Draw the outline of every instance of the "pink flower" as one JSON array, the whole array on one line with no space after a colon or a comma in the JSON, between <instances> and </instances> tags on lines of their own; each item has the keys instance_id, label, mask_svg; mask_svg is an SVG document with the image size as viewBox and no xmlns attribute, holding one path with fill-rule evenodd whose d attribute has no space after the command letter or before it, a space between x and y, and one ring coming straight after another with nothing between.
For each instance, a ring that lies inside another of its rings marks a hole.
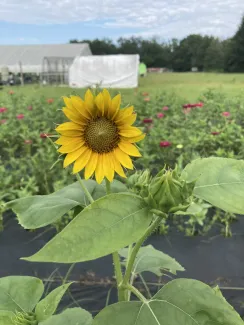
<instances>
[{"instance_id":1,"label":"pink flower","mask_svg":"<svg viewBox=\"0 0 244 325\"><path fill-rule=\"evenodd\" d=\"M153 119L151 118L145 118L143 121L143 123L148 124L148 123L152 123L153 121Z\"/></svg>"},{"instance_id":2,"label":"pink flower","mask_svg":"<svg viewBox=\"0 0 244 325\"><path fill-rule=\"evenodd\" d=\"M210 133L215 136L215 135L219 135L221 132L214 131Z\"/></svg>"},{"instance_id":3,"label":"pink flower","mask_svg":"<svg viewBox=\"0 0 244 325\"><path fill-rule=\"evenodd\" d=\"M157 117L160 118L162 118L166 115L164 114L160 112L161 113L157 113Z\"/></svg>"},{"instance_id":4,"label":"pink flower","mask_svg":"<svg viewBox=\"0 0 244 325\"><path fill-rule=\"evenodd\" d=\"M7 108L3 107L0 107L0 113L3 113L7 111Z\"/></svg>"},{"instance_id":5,"label":"pink flower","mask_svg":"<svg viewBox=\"0 0 244 325\"><path fill-rule=\"evenodd\" d=\"M164 111L168 111L169 109L169 107L165 106L161 109Z\"/></svg>"},{"instance_id":6,"label":"pink flower","mask_svg":"<svg viewBox=\"0 0 244 325\"><path fill-rule=\"evenodd\" d=\"M150 100L150 98L149 97L145 97L144 100L145 102L149 102Z\"/></svg>"},{"instance_id":7,"label":"pink flower","mask_svg":"<svg viewBox=\"0 0 244 325\"><path fill-rule=\"evenodd\" d=\"M2 119L1 121L0 119L0 124L5 124L7 121L7 119Z\"/></svg>"},{"instance_id":8,"label":"pink flower","mask_svg":"<svg viewBox=\"0 0 244 325\"><path fill-rule=\"evenodd\" d=\"M28 106L27 110L28 109L30 111L34 110L33 109L33 107L32 106Z\"/></svg>"},{"instance_id":9,"label":"pink flower","mask_svg":"<svg viewBox=\"0 0 244 325\"><path fill-rule=\"evenodd\" d=\"M143 91L142 96L148 96L149 95L148 92L144 92Z\"/></svg>"},{"instance_id":10,"label":"pink flower","mask_svg":"<svg viewBox=\"0 0 244 325\"><path fill-rule=\"evenodd\" d=\"M51 136L51 134L45 133L41 133L40 136L40 138L48 138L46 137Z\"/></svg>"},{"instance_id":11,"label":"pink flower","mask_svg":"<svg viewBox=\"0 0 244 325\"><path fill-rule=\"evenodd\" d=\"M171 146L171 142L167 141L161 141L160 143L160 147L167 147Z\"/></svg>"},{"instance_id":12,"label":"pink flower","mask_svg":"<svg viewBox=\"0 0 244 325\"><path fill-rule=\"evenodd\" d=\"M223 111L222 116L227 117L231 116L230 115L230 112L224 112Z\"/></svg>"},{"instance_id":13,"label":"pink flower","mask_svg":"<svg viewBox=\"0 0 244 325\"><path fill-rule=\"evenodd\" d=\"M11 95L15 94L14 93L14 91L10 90L9 93Z\"/></svg>"},{"instance_id":14,"label":"pink flower","mask_svg":"<svg viewBox=\"0 0 244 325\"><path fill-rule=\"evenodd\" d=\"M19 120L20 120L24 118L24 114L20 114L15 117Z\"/></svg>"},{"instance_id":15,"label":"pink flower","mask_svg":"<svg viewBox=\"0 0 244 325\"><path fill-rule=\"evenodd\" d=\"M49 98L48 100L47 98L47 103L51 104L52 102L53 104L54 100L53 98Z\"/></svg>"},{"instance_id":16,"label":"pink flower","mask_svg":"<svg viewBox=\"0 0 244 325\"><path fill-rule=\"evenodd\" d=\"M34 142L31 140L25 140L24 143L27 144L32 144Z\"/></svg>"}]
</instances>

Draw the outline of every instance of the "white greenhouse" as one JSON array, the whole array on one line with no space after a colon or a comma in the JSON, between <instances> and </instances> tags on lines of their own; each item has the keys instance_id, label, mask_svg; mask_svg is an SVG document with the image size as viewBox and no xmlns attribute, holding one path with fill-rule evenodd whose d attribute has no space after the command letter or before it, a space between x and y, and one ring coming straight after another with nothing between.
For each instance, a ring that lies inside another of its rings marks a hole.
<instances>
[{"instance_id":1,"label":"white greenhouse","mask_svg":"<svg viewBox=\"0 0 244 325\"><path fill-rule=\"evenodd\" d=\"M73 43L71 44L55 44L21 45L0 45L0 71L4 71L5 75L7 71L13 74L17 75L32 74L39 75L41 81L50 82L64 83L68 81L68 70L75 57L80 56L87 56L92 55L89 45L86 43Z\"/></svg>"}]
</instances>

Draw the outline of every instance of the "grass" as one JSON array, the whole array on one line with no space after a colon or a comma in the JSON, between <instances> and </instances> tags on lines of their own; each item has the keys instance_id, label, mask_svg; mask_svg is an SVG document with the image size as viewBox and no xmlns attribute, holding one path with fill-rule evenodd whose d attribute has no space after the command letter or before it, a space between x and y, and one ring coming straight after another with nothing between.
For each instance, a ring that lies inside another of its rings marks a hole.
<instances>
[{"instance_id":1,"label":"grass","mask_svg":"<svg viewBox=\"0 0 244 325\"><path fill-rule=\"evenodd\" d=\"M210 73L164 73L162 74L150 74L144 78L140 78L138 89L122 89L118 90L124 95L124 100L127 102L133 102L136 93L145 91L152 95L157 92L164 90L168 92L173 92L178 96L182 98L182 101L188 102L197 100L200 95L209 88L214 89L227 94L227 96L235 96L244 93L244 74L232 74ZM68 87L54 86L45 86L45 87L37 85L31 86L28 85L23 87L11 87L14 91L26 94L30 94L33 96L38 96L42 95L46 97L60 97L64 95L68 95L74 92L83 96L84 90L82 89L73 89Z\"/></svg>"}]
</instances>

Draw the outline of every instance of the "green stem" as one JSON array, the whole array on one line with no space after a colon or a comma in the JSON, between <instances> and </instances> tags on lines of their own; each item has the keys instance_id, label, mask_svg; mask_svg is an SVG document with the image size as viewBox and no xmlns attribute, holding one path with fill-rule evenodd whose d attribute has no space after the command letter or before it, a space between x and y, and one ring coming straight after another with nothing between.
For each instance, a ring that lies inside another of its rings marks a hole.
<instances>
[{"instance_id":1,"label":"green stem","mask_svg":"<svg viewBox=\"0 0 244 325\"><path fill-rule=\"evenodd\" d=\"M72 263L68 270L65 276L65 277L62 282L63 285L66 284L67 281L70 275L76 264L77 263L73 263L73 265Z\"/></svg>"},{"instance_id":2,"label":"green stem","mask_svg":"<svg viewBox=\"0 0 244 325\"><path fill-rule=\"evenodd\" d=\"M148 286L142 275L139 273L139 276L147 292L148 296L148 298L152 298L152 296Z\"/></svg>"},{"instance_id":3,"label":"green stem","mask_svg":"<svg viewBox=\"0 0 244 325\"><path fill-rule=\"evenodd\" d=\"M162 218L161 216L158 216L150 226L149 226L144 234L138 241L135 245L130 256L128 264L123 281L123 285L125 289L129 284L130 279L132 271L137 254L143 243L150 234L158 227L161 222Z\"/></svg>"},{"instance_id":4,"label":"green stem","mask_svg":"<svg viewBox=\"0 0 244 325\"><path fill-rule=\"evenodd\" d=\"M76 177L80 184L84 192L90 203L93 203L94 201L94 200L91 195L87 188L83 182L79 174L77 172Z\"/></svg>"},{"instance_id":5,"label":"green stem","mask_svg":"<svg viewBox=\"0 0 244 325\"><path fill-rule=\"evenodd\" d=\"M124 293L121 287L121 284L123 280L123 276L121 266L120 258L118 253L117 251L113 253L112 253L114 268L115 272L115 276L117 285L118 293L118 297L119 301L123 301L124 299ZM111 184L105 177L106 187L106 191L107 195L111 193Z\"/></svg>"},{"instance_id":6,"label":"green stem","mask_svg":"<svg viewBox=\"0 0 244 325\"><path fill-rule=\"evenodd\" d=\"M110 194L111 194L111 185L110 181L107 180L107 178L105 178L106 186L106 191L107 195Z\"/></svg>"},{"instance_id":7,"label":"green stem","mask_svg":"<svg viewBox=\"0 0 244 325\"><path fill-rule=\"evenodd\" d=\"M117 251L113 253L112 253L114 268L116 281L117 285L118 295L118 300L120 301L124 301L124 292L121 286L123 280L123 276L121 268L120 258L118 252Z\"/></svg>"},{"instance_id":8,"label":"green stem","mask_svg":"<svg viewBox=\"0 0 244 325\"><path fill-rule=\"evenodd\" d=\"M143 302L146 303L147 301L147 299L142 295L138 289L133 286L129 284L125 287L129 290Z\"/></svg>"}]
</instances>

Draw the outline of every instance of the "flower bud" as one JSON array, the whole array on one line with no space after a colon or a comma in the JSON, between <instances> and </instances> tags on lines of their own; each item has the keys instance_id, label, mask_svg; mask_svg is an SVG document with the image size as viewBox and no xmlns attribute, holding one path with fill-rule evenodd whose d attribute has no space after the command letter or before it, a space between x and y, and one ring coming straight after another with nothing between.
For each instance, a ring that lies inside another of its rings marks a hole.
<instances>
[{"instance_id":1,"label":"flower bud","mask_svg":"<svg viewBox=\"0 0 244 325\"><path fill-rule=\"evenodd\" d=\"M145 171L138 171L136 172L127 179L127 183L128 185L132 190L132 191L141 196L144 197L148 196L148 188L151 178L150 171L146 169Z\"/></svg>"},{"instance_id":2,"label":"flower bud","mask_svg":"<svg viewBox=\"0 0 244 325\"><path fill-rule=\"evenodd\" d=\"M165 213L173 213L179 211L185 211L189 206L191 202L191 198L195 184L195 181L190 183L186 183L186 181L182 180L178 174L177 169L171 170L166 170L165 168L159 172L151 182L149 188L149 195L147 199L150 206L154 209L160 210Z\"/></svg>"},{"instance_id":3,"label":"flower bud","mask_svg":"<svg viewBox=\"0 0 244 325\"><path fill-rule=\"evenodd\" d=\"M18 325L38 325L38 321L37 321L34 313L17 312L14 317L12 321L13 321L13 324Z\"/></svg>"}]
</instances>

